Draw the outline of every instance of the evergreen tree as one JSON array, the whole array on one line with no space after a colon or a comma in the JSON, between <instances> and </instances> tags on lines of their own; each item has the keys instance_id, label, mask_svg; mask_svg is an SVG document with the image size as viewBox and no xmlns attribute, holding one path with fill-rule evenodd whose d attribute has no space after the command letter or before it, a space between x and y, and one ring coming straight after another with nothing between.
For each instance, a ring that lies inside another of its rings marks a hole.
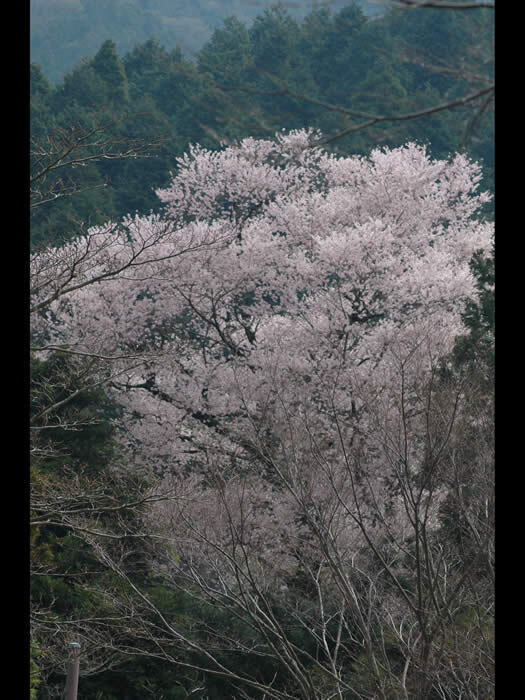
<instances>
[{"instance_id":1,"label":"evergreen tree","mask_svg":"<svg viewBox=\"0 0 525 700\"><path fill-rule=\"evenodd\" d=\"M31 64L30 69L30 136L33 141L39 141L44 138L46 133L52 126L54 122L54 118L53 111L51 107L52 89L50 83L43 73L41 67L36 64Z\"/></svg>"},{"instance_id":2,"label":"evergreen tree","mask_svg":"<svg viewBox=\"0 0 525 700\"><path fill-rule=\"evenodd\" d=\"M253 53L251 36L245 24L234 17L225 20L222 27L217 29L199 53L197 64L200 73L206 73L219 83L234 86L246 81L247 73L253 78Z\"/></svg>"},{"instance_id":3,"label":"evergreen tree","mask_svg":"<svg viewBox=\"0 0 525 700\"><path fill-rule=\"evenodd\" d=\"M126 75L123 64L118 55L115 43L111 40L106 40L102 45L92 62L92 66L94 70L103 80L106 86L105 97L105 101L113 105L120 106L128 101L129 97L128 92L128 84Z\"/></svg>"}]
</instances>

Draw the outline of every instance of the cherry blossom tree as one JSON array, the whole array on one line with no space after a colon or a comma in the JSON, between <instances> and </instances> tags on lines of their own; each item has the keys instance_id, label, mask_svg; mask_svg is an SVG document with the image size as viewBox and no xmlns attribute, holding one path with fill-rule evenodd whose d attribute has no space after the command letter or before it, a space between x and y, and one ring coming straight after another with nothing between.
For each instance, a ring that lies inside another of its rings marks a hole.
<instances>
[{"instance_id":1,"label":"cherry blossom tree","mask_svg":"<svg viewBox=\"0 0 525 700\"><path fill-rule=\"evenodd\" d=\"M91 385L104 385L124 412L117 429L131 468L147 472L173 497L152 503L144 525L152 540L151 569L173 586L237 619L245 632L214 630L202 620L193 633L184 632L130 579L92 527L82 528L103 563L124 579L156 624L141 628L164 659L232 679L242 697L308 698L359 697L490 697L489 583L473 575L482 561L492 569L490 451L467 453L465 435L491 436L470 380L444 381L440 368L461 329L462 306L476 291L469 263L474 253L491 245L492 225L482 217L489 195L478 191L481 169L462 155L436 162L418 145L373 151L369 157L336 157L315 146L322 136L312 131L295 131L267 140L248 139L213 153L195 145L178 163L170 185L157 193L165 207L161 216L137 217L96 230L68 245L36 254L32 261L34 351L44 356L55 349L66 350L88 373ZM223 655L229 652L278 660L275 680L239 671ZM463 543L468 539L471 552L443 536L442 514L451 502L461 513ZM466 499L464 481L473 468L480 490ZM198 664L182 654L189 649L200 653ZM298 643L294 630L311 641Z\"/></svg>"},{"instance_id":2,"label":"cherry blossom tree","mask_svg":"<svg viewBox=\"0 0 525 700\"><path fill-rule=\"evenodd\" d=\"M468 263L473 252L490 244L491 225L475 218L488 196L475 191L481 170L460 154L449 162L431 162L422 148L412 145L390 151L374 151L369 158L337 158L311 146L316 134L304 132L277 135L275 142L248 140L213 154L195 146L179 163L179 172L168 189L158 193L166 205L165 216L129 219L121 225L91 230L86 238L33 257L34 332L41 350L62 347L81 355L114 359L134 353L151 359L148 377L130 374L118 386L141 389L157 397L172 395L181 410L226 413L235 399L225 387L232 387L234 368L257 376L255 365L262 367L278 355L280 367L294 373L305 363L324 373L328 359L334 370L340 360L354 372L370 374L390 336L424 321L453 337L458 330L461 304L474 290ZM180 371L173 372L174 357Z\"/></svg>"}]
</instances>

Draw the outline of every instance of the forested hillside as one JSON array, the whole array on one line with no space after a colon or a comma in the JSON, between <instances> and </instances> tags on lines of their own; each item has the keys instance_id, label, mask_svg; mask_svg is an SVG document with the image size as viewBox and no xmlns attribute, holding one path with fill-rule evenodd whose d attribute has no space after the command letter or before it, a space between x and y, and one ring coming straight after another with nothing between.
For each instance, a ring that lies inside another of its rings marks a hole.
<instances>
[{"instance_id":1,"label":"forested hillside","mask_svg":"<svg viewBox=\"0 0 525 700\"><path fill-rule=\"evenodd\" d=\"M373 18L354 2L310 9L262 8L258 3L163 0L32 0L35 50L56 58L56 64L31 63L30 457L31 485L31 699L63 697L69 644L80 643L79 697L84 700L207 699L282 700L491 700L494 696L494 485L493 12L489 9L388 8ZM180 48L175 26L190 40L202 43L191 57Z\"/></svg>"},{"instance_id":2,"label":"forested hillside","mask_svg":"<svg viewBox=\"0 0 525 700\"><path fill-rule=\"evenodd\" d=\"M404 115L467 95L491 80L491 23L490 15L437 11L393 13L382 19L369 22L357 6L350 6L334 14L326 9L313 11L299 24L284 9L267 11L248 26L236 18L225 21L198 54L196 61L187 60L178 49L169 50L153 39L135 46L120 59L115 43L108 38L93 57L81 63L54 89L38 65L31 66L31 135L37 144L50 129L89 128L101 123L116 120L107 137L159 143L147 159L101 160L71 174L80 187L107 181L108 186L34 209L31 233L34 241L71 235L81 221L93 224L137 211L146 212L159 206L153 190L167 183L176 158L184 153L191 142L213 147L248 136L269 136L281 129L316 127L328 139L364 121L354 114ZM435 157L442 158L462 149L484 165L485 185L492 187L493 151L493 114L478 101L416 120L386 122L350 133L330 146L341 154L364 154L377 145L397 146L409 141L427 144ZM451 77L448 68L464 61L469 67L465 75ZM326 108L336 104L342 111ZM470 71L478 76L473 84Z\"/></svg>"},{"instance_id":3,"label":"forested hillside","mask_svg":"<svg viewBox=\"0 0 525 700\"><path fill-rule=\"evenodd\" d=\"M40 64L52 84L59 82L82 58L93 56L104 39L113 39L121 56L138 44L154 37L168 49L180 47L186 57L192 57L210 37L214 30L220 26L226 18L233 16L244 22L251 22L256 16L277 3L265 0L163 0L55 0L30 0L31 42L31 60ZM325 2L282 2L283 6L296 18L302 18L311 11L312 7L326 5L333 9L338 9L346 4L346 0L332 0ZM381 9L381 0L375 3L359 0L359 4L367 14L373 14Z\"/></svg>"}]
</instances>

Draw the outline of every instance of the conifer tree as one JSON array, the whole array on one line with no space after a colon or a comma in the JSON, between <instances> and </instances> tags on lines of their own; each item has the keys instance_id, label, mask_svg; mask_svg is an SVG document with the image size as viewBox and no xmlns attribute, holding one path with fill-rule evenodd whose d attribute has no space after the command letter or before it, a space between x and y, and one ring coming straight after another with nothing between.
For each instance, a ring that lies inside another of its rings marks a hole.
<instances>
[{"instance_id":1,"label":"conifer tree","mask_svg":"<svg viewBox=\"0 0 525 700\"><path fill-rule=\"evenodd\" d=\"M121 60L118 55L115 43L111 40L106 40L92 61L92 65L97 74L101 76L106 84L107 88L106 98L117 106L129 100L127 77Z\"/></svg>"}]
</instances>

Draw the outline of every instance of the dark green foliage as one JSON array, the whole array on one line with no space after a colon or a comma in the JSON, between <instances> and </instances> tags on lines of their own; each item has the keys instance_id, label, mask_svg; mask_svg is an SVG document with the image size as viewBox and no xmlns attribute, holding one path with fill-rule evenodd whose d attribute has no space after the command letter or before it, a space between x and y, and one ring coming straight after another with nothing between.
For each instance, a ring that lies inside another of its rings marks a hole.
<instances>
[{"instance_id":1,"label":"dark green foliage","mask_svg":"<svg viewBox=\"0 0 525 700\"><path fill-rule=\"evenodd\" d=\"M119 631L119 618L111 597L126 594L122 585L97 557L90 543L83 535L84 530L121 533L137 531L141 518L141 508L133 503L140 500L148 484L142 475L118 472L119 457L113 422L119 411L100 389L77 391L84 370L66 354L56 353L44 361L31 358L31 417L34 428L39 428L32 444L34 454L31 465L31 603L38 622L35 626L31 649L33 698L42 700L55 697L53 687L63 687L65 680L60 664L52 659L66 653L66 642L71 634L78 634L82 640L89 626L108 642L116 635L122 645L126 640L126 630ZM119 698L118 688L130 689L128 697L140 698L150 671L146 660L142 673L137 665L132 672L125 666L122 673L108 672L93 680L82 681L82 698ZM137 538L128 539L118 537L109 542L114 555L119 555L125 563L126 572L142 583L144 576L143 542ZM160 669L155 675L163 677ZM169 687L169 680L162 680ZM175 694L166 697L181 697Z\"/></svg>"},{"instance_id":2,"label":"dark green foliage","mask_svg":"<svg viewBox=\"0 0 525 700\"><path fill-rule=\"evenodd\" d=\"M63 83L56 92L55 101L56 109L62 111L68 107L80 112L80 108L93 110L97 104L104 104L109 91L109 85L105 84L103 76L100 72L95 71L93 61L83 60L71 73L65 76Z\"/></svg>"},{"instance_id":3,"label":"dark green foliage","mask_svg":"<svg viewBox=\"0 0 525 700\"><path fill-rule=\"evenodd\" d=\"M54 126L54 112L51 102L53 91L49 82L39 65L35 64L31 64L30 71L30 135L31 141L41 143L45 141L47 134Z\"/></svg>"},{"instance_id":4,"label":"dark green foliage","mask_svg":"<svg viewBox=\"0 0 525 700\"><path fill-rule=\"evenodd\" d=\"M105 84L106 90L104 97L103 103L121 105L128 101L128 90L127 79L123 65L117 53L115 43L111 40L106 40L94 58L91 65L94 71L101 77Z\"/></svg>"},{"instance_id":5,"label":"dark green foliage","mask_svg":"<svg viewBox=\"0 0 525 700\"><path fill-rule=\"evenodd\" d=\"M209 40L198 54L198 67L200 72L209 74L215 80L222 84L234 86L239 84L239 79L244 76L246 71L252 67L253 59L251 37L246 25L234 17L225 20L222 27L217 29Z\"/></svg>"},{"instance_id":6,"label":"dark green foliage","mask_svg":"<svg viewBox=\"0 0 525 700\"><path fill-rule=\"evenodd\" d=\"M131 661L125 659L117 668L103 672L95 676L89 676L81 680L82 700L143 700L147 698L158 698L164 700L186 700L191 687L185 688L185 675L172 665L157 659L149 659L135 658ZM206 697L195 693L194 697L201 698Z\"/></svg>"},{"instance_id":7,"label":"dark green foliage","mask_svg":"<svg viewBox=\"0 0 525 700\"><path fill-rule=\"evenodd\" d=\"M51 95L52 89L48 79L47 79L39 65L33 63L30 67L30 97L33 99L38 96L44 99L49 97Z\"/></svg>"},{"instance_id":8,"label":"dark green foliage","mask_svg":"<svg viewBox=\"0 0 525 700\"><path fill-rule=\"evenodd\" d=\"M66 486L72 475L81 475L83 481L78 483L87 485L106 473L109 465L116 455L115 431L111 421L117 414L116 408L100 390L85 390L76 394L77 373L67 355L57 353L44 362L31 357L31 405L30 416L33 429L40 428L34 442L35 456L32 462L32 484L38 496L36 503L42 504L41 494L53 492L53 484L57 485L57 497L62 483ZM47 563L67 572L83 572L85 561L90 559L85 545L69 533L67 528L59 524L36 528L32 542L35 558L40 564ZM64 611L74 609L81 599L66 579L37 576L32 594L34 602L42 602L43 591L60 589L56 605ZM87 496L71 494L63 500L66 506L82 507L82 498L89 505ZM60 523L61 517L60 509L50 509L45 519ZM38 512L34 515L38 521L40 517Z\"/></svg>"},{"instance_id":9,"label":"dark green foliage","mask_svg":"<svg viewBox=\"0 0 525 700\"><path fill-rule=\"evenodd\" d=\"M39 659L41 654L39 644L33 640L30 644L30 678L29 682L30 692L30 700L37 700L37 693L40 682Z\"/></svg>"},{"instance_id":10,"label":"dark green foliage","mask_svg":"<svg viewBox=\"0 0 525 700\"><path fill-rule=\"evenodd\" d=\"M279 74L283 70L285 75L289 72L290 65L296 52L296 46L299 35L299 26L285 11L278 7L270 9L255 19L249 33L253 47L253 54L256 67L264 70L273 74Z\"/></svg>"},{"instance_id":11,"label":"dark green foliage","mask_svg":"<svg viewBox=\"0 0 525 700\"><path fill-rule=\"evenodd\" d=\"M114 429L112 421L118 415L117 408L99 388L77 392L83 369L75 367L67 355L56 353L44 362L32 357L30 382L31 407L30 418L37 425L46 424L46 429L42 430L39 445L44 452L48 451L54 456L50 457L42 456L39 460L39 469L46 473L54 472L59 473L64 466L75 471L82 471L88 476L96 475L102 472L115 455ZM56 409L49 411L49 407L57 405Z\"/></svg>"}]
</instances>

